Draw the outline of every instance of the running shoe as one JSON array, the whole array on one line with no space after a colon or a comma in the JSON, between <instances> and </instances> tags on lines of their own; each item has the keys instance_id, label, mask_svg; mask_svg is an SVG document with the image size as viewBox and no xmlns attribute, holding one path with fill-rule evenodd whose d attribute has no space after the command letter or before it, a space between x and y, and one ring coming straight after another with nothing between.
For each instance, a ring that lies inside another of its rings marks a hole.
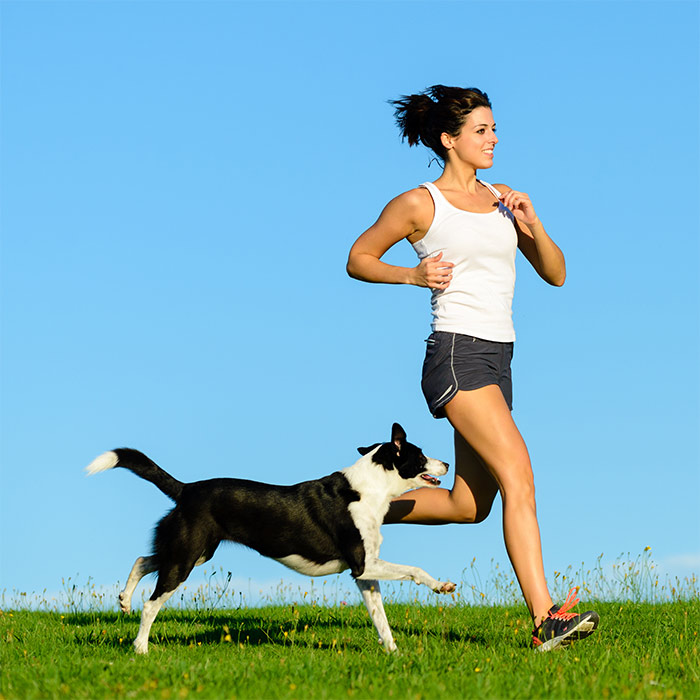
<instances>
[{"instance_id":1,"label":"running shoe","mask_svg":"<svg viewBox=\"0 0 700 700\"><path fill-rule=\"evenodd\" d=\"M562 606L552 606L546 618L532 632L532 644L536 651L551 651L561 646L567 646L576 640L586 638L597 628L599 621L599 615L593 611L588 611L581 614L569 612L580 600L576 597L577 588L573 588Z\"/></svg>"}]
</instances>

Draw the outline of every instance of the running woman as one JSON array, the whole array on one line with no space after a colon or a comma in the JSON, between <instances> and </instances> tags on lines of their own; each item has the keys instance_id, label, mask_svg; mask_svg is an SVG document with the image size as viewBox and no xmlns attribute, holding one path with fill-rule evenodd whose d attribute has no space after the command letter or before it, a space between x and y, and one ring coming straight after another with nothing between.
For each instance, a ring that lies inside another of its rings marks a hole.
<instances>
[{"instance_id":1,"label":"running woman","mask_svg":"<svg viewBox=\"0 0 700 700\"><path fill-rule=\"evenodd\" d=\"M432 329L423 366L422 388L431 413L436 419L446 417L454 429L455 479L452 489L417 489L395 499L384 522L421 524L478 523L487 518L497 493L502 494L504 543L534 624L532 643L537 650L548 651L592 634L600 618L592 610L579 615L569 611L577 602L574 589L561 607L553 604L545 578L535 499L534 479L527 448L512 416L511 361L515 336L512 320L512 302L515 280L515 255L518 248L543 280L554 286L562 286L566 276L564 255L545 230L528 195L503 184L492 185L477 178L477 171L491 168L498 139L489 97L478 89L435 85L422 92L393 101L397 124L410 146L421 143L431 149L444 166L441 176L397 196L385 206L377 221L356 240L348 256L347 271L351 277L371 283L409 284L432 289ZM388 264L380 260L387 250L405 238L412 244L421 262L413 269Z\"/></svg>"}]
</instances>

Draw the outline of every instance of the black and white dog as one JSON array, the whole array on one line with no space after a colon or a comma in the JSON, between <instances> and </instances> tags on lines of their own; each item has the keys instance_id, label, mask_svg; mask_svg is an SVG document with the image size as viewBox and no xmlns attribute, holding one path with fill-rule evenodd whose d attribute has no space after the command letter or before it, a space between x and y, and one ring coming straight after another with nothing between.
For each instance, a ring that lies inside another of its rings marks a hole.
<instances>
[{"instance_id":1,"label":"black and white dog","mask_svg":"<svg viewBox=\"0 0 700 700\"><path fill-rule=\"evenodd\" d=\"M161 607L187 578L194 567L208 561L222 541L227 540L243 544L301 573L312 576L333 574L349 569L360 590L381 642L389 652L397 649L383 607L378 580L410 580L427 586L437 593L449 593L456 589L454 583L438 581L420 568L390 563L378 558L381 541L380 526L393 498L413 488L440 485L436 476L447 474L448 464L426 457L418 447L406 441L406 434L399 424L393 424L391 442L358 449L362 457L353 465L323 478L289 486L273 485L240 479L224 478L185 483L176 480L139 451L123 448L105 453L94 460L85 470L91 474L121 466L151 482L177 504L155 527L153 555L136 559L119 599L121 610L127 613L131 611L131 598L138 583L145 575L157 572L157 582L151 598L144 603L139 630L134 645L137 653L147 654L150 629Z\"/></svg>"}]
</instances>

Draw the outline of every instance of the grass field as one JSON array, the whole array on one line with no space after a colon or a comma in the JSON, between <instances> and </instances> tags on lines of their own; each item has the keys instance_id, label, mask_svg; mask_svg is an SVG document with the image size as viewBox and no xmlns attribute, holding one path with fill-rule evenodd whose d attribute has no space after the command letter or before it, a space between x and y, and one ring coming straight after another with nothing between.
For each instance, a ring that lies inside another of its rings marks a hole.
<instances>
[{"instance_id":1,"label":"grass field","mask_svg":"<svg viewBox=\"0 0 700 700\"><path fill-rule=\"evenodd\" d=\"M164 611L154 625L151 651L147 657L135 656L131 644L138 627L138 615L123 616L113 613L4 612L0 617L2 677L0 691L3 698L351 698L509 698L700 698L700 660L698 656L699 600L661 604L621 603L596 604L603 620L597 634L563 651L537 655L528 648L530 624L523 607L430 606L415 604L392 604L386 607L400 651L393 656L382 652L363 606L288 606L218 611Z\"/></svg>"},{"instance_id":2,"label":"grass field","mask_svg":"<svg viewBox=\"0 0 700 700\"><path fill-rule=\"evenodd\" d=\"M22 597L3 602L0 614L0 700L39 698L457 698L700 698L700 659L698 655L700 601L694 576L682 590L672 586L658 596L659 582L648 576L650 561L638 558L635 566L621 567L618 577L628 588L626 599L590 602L601 615L601 627L592 637L567 649L547 654L534 653L529 646L530 621L523 603L478 605L457 596L428 602L417 599L389 602L385 607L400 652L387 655L377 643L376 635L358 595L348 598L354 605L299 595L299 602L246 607L223 584L161 612L153 626L149 656L136 656L131 645L138 629L140 610L126 616L106 608L94 589L68 584L61 605L22 606ZM484 600L486 589L495 598L511 595L510 585L497 575L480 588L471 584L474 601Z\"/></svg>"}]
</instances>

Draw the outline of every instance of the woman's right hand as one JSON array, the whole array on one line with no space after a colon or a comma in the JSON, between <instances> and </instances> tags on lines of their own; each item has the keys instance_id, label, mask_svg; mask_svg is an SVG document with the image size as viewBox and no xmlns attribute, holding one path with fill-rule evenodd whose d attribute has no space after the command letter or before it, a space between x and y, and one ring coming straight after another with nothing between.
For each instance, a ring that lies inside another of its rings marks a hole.
<instances>
[{"instance_id":1,"label":"woman's right hand","mask_svg":"<svg viewBox=\"0 0 700 700\"><path fill-rule=\"evenodd\" d=\"M443 290L448 287L452 279L453 263L442 260L443 253L439 252L438 254L430 257L423 258L419 264L414 270L414 284L418 286L425 287L436 290Z\"/></svg>"}]
</instances>

